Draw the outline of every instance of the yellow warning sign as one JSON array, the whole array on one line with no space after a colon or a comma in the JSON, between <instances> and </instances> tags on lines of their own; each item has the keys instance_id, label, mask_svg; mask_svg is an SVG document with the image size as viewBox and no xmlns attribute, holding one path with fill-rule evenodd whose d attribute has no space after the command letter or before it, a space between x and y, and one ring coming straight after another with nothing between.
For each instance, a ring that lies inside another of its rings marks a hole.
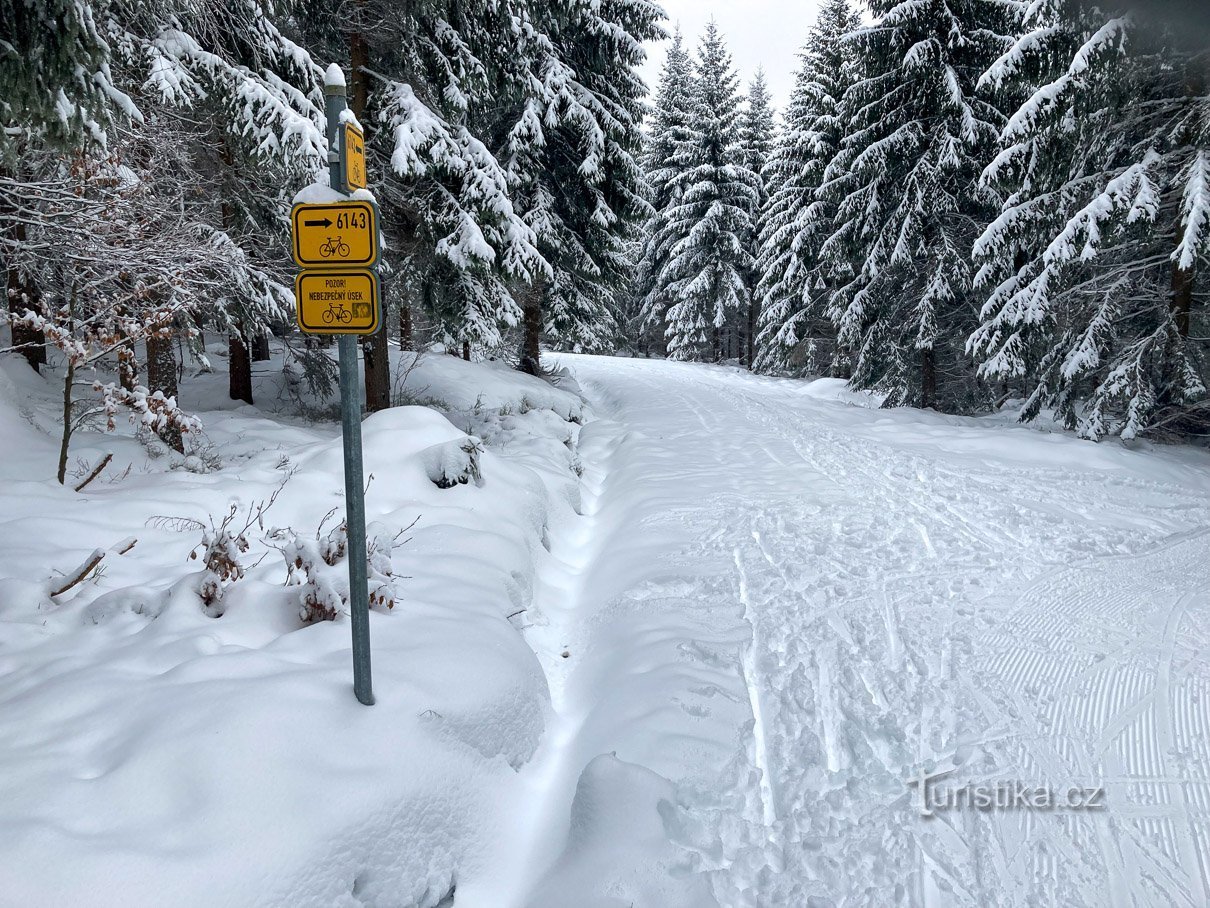
<instances>
[{"instance_id":1,"label":"yellow warning sign","mask_svg":"<svg viewBox=\"0 0 1210 908\"><path fill-rule=\"evenodd\" d=\"M313 334L345 334L368 335L376 332L379 325L379 300L377 275L367 270L348 270L344 271L303 271L296 278L297 322L302 331Z\"/></svg>"},{"instance_id":2,"label":"yellow warning sign","mask_svg":"<svg viewBox=\"0 0 1210 908\"><path fill-rule=\"evenodd\" d=\"M346 188L350 190L367 188L367 176L364 135L361 130L349 123L344 123L342 129L342 156Z\"/></svg>"},{"instance_id":3,"label":"yellow warning sign","mask_svg":"<svg viewBox=\"0 0 1210 908\"><path fill-rule=\"evenodd\" d=\"M376 209L371 202L351 201L327 204L296 204L292 210L293 250L295 263L304 267L369 267L375 264L379 255Z\"/></svg>"}]
</instances>

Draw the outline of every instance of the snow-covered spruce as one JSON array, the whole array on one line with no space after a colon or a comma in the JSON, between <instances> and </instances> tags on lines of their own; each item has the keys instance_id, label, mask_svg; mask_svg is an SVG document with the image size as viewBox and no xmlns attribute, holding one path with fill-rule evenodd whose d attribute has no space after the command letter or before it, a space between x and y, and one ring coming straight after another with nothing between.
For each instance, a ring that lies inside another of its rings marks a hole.
<instances>
[{"instance_id":1,"label":"snow-covered spruce","mask_svg":"<svg viewBox=\"0 0 1210 908\"><path fill-rule=\"evenodd\" d=\"M845 127L838 154L827 167L819 197L836 208L831 233L819 247L826 281L835 289L828 304L842 358L854 386L884 392L887 405L957 408L971 407L984 395L966 361L965 342L976 325L977 304L969 252L983 225L994 215L994 198L977 180L992 156L1004 117L989 95L976 89L981 75L1003 50L1008 25L1005 5L994 0L960 0L946 4L877 0L870 6L876 20L845 37L856 59L855 80L846 88L838 114Z\"/></svg>"},{"instance_id":2,"label":"snow-covered spruce","mask_svg":"<svg viewBox=\"0 0 1210 908\"><path fill-rule=\"evenodd\" d=\"M819 371L829 365L834 352L834 330L828 316L829 284L819 260L822 241L833 232L836 205L820 194L826 168L837 153L844 129L836 111L852 78L854 47L841 39L860 24L848 0L830 0L823 6L800 57L800 66L785 118L785 125L775 144L765 174L770 196L762 214L757 272L759 279L756 293L760 309L755 367L764 372L800 374Z\"/></svg>"},{"instance_id":3,"label":"snow-covered spruce","mask_svg":"<svg viewBox=\"0 0 1210 908\"><path fill-rule=\"evenodd\" d=\"M1026 403L1020 414L1027 422L1051 407L1066 426L1093 440L1115 434L1129 440L1145 432L1172 434L1204 431L1207 370L1197 315L1206 296L1195 276L1210 264L1210 82L1204 54L1161 21L1142 22L1049 0L1030 4L1020 24L1024 35L988 69L982 83L1026 95L1002 131L1000 154L988 165L982 179L1004 195L1003 210L977 241L978 281L987 294L979 328L969 342L987 378L1000 380Z\"/></svg>"},{"instance_id":4,"label":"snow-covered spruce","mask_svg":"<svg viewBox=\"0 0 1210 908\"><path fill-rule=\"evenodd\" d=\"M707 28L700 47L700 58L690 97L691 117L685 128L685 137L674 146L672 161L677 170L672 182L674 197L662 213L649 241L667 258L653 277L652 298L665 300L666 339L670 357L682 360L716 361L722 354L723 330L746 315L750 295L749 282L753 261L749 246L753 231L753 212L760 195L760 177L747 167L739 143L740 114L737 81L723 37L713 22Z\"/></svg>"}]
</instances>

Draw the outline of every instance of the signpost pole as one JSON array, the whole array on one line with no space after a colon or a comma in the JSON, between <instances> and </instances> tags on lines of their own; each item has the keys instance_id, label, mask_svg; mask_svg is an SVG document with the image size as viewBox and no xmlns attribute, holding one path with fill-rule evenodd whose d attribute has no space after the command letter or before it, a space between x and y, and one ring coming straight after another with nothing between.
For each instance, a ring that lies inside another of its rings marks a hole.
<instances>
[{"instance_id":1,"label":"signpost pole","mask_svg":"<svg viewBox=\"0 0 1210 908\"><path fill-rule=\"evenodd\" d=\"M363 705L373 705L369 627L366 530L361 422L361 397L358 364L358 344L356 336L340 335L338 342L346 503L347 549L350 585L349 607L351 612L355 695ZM341 113L346 109L346 88L343 76L336 67L331 67L325 79L325 93L330 181L332 189L347 195L339 139Z\"/></svg>"}]
</instances>

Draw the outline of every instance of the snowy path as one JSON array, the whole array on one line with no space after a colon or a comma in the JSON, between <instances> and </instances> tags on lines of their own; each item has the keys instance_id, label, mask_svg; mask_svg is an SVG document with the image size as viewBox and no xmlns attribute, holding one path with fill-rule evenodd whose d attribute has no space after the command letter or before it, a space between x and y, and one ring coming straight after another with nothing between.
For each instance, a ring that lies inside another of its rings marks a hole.
<instances>
[{"instance_id":1,"label":"snowy path","mask_svg":"<svg viewBox=\"0 0 1210 908\"><path fill-rule=\"evenodd\" d=\"M513 870L495 897L521 904L563 904L578 885L639 905L701 905L703 882L724 906L938 904L1207 905L1210 893L1210 486L1205 457L1189 451L1132 452L980 421L851 407L800 383L759 380L727 370L638 361L568 358L601 418L581 434L586 491L582 517L556 540L531 639L546 665L558 719L534 762L522 772L517 814L524 828L495 858ZM946 769L946 784L1016 780L1035 786L1106 785L1105 809L1097 812L955 811L922 818L909 777ZM682 810L658 813L676 846L665 855L637 836L629 854L618 839L640 811L628 795L653 782L631 770L589 762L606 752L672 780ZM566 839L576 780L581 782L570 846L545 881L537 882Z\"/></svg>"}]
</instances>

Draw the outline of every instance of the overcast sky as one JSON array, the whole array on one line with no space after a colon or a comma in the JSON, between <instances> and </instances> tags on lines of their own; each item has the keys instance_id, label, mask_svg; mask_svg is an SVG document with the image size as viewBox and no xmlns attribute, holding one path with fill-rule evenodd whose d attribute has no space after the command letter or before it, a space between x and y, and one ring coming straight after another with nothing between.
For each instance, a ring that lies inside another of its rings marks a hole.
<instances>
[{"instance_id":1,"label":"overcast sky","mask_svg":"<svg viewBox=\"0 0 1210 908\"><path fill-rule=\"evenodd\" d=\"M661 0L669 16L668 31L673 32L679 22L689 48L695 50L706 24L714 17L726 39L745 90L757 68L763 66L778 108L783 109L790 95L797 57L816 14L818 0L681 0ZM651 46L644 76L654 93L664 61L667 42Z\"/></svg>"}]
</instances>

